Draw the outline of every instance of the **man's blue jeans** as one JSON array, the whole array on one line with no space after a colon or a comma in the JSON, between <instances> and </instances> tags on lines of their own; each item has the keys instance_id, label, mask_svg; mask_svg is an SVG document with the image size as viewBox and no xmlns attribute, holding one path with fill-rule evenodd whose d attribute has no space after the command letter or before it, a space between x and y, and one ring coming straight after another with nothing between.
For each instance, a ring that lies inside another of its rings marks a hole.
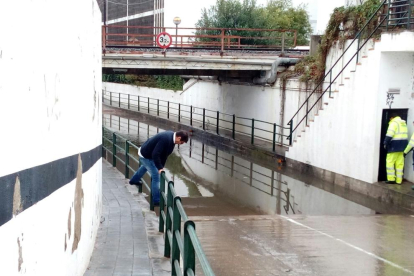
<instances>
[{"instance_id":1,"label":"man's blue jeans","mask_svg":"<svg viewBox=\"0 0 414 276\"><path fill-rule=\"evenodd\" d=\"M140 156L139 160L141 164L140 168L139 168L130 180L131 183L138 183L148 170L150 174L152 179L151 186L153 202L154 204L158 204L160 200L160 177L157 168L152 160L141 157Z\"/></svg>"}]
</instances>

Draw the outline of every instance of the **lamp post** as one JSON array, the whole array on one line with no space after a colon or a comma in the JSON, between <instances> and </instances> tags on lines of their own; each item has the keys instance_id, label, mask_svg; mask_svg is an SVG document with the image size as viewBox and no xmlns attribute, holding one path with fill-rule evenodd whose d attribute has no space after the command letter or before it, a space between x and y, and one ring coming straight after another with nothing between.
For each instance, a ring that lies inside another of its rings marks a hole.
<instances>
[{"instance_id":1,"label":"lamp post","mask_svg":"<svg viewBox=\"0 0 414 276\"><path fill-rule=\"evenodd\" d=\"M176 48L177 46L177 42L178 30L178 26L181 22L181 18L177 16L175 18L174 16L173 22L176 26L176 40L175 38L176 42L175 40L176 44Z\"/></svg>"}]
</instances>

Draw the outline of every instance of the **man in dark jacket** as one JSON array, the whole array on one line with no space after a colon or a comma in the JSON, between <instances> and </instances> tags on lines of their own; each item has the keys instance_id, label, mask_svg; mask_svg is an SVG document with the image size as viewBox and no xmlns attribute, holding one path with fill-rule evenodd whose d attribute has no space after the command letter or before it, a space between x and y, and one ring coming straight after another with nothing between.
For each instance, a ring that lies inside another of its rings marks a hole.
<instances>
[{"instance_id":1,"label":"man in dark jacket","mask_svg":"<svg viewBox=\"0 0 414 276\"><path fill-rule=\"evenodd\" d=\"M184 131L172 132L174 131L165 131L154 136L146 141L139 150L139 159L141 166L132 177L129 182L132 185L142 185L141 179L148 170L150 172L152 179L151 185L153 204L158 206L160 198L160 193L159 189L160 183L160 176L159 176L164 169L165 164L168 157L173 151L175 144L185 144L188 140L188 133Z\"/></svg>"}]
</instances>

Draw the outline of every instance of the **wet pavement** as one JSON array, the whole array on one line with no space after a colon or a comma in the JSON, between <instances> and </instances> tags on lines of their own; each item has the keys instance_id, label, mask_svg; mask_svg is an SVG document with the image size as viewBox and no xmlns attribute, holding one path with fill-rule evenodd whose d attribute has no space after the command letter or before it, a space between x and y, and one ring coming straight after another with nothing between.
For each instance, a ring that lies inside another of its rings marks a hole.
<instances>
[{"instance_id":1,"label":"wet pavement","mask_svg":"<svg viewBox=\"0 0 414 276\"><path fill-rule=\"evenodd\" d=\"M414 217L411 211L394 205L385 204L368 197L316 179L306 180L301 175L287 174L276 164L266 165L229 153L225 148L209 145L191 138L191 143L176 148L174 152L169 158L166 167L168 177L174 180L177 193L181 196L184 208L191 219L195 221L197 234L209 261L216 275L414 275ZM132 117L122 117L104 113L104 126L108 127L138 144L142 143L150 137L163 130L143 121L139 122ZM203 275L197 264L196 275Z\"/></svg>"},{"instance_id":2,"label":"wet pavement","mask_svg":"<svg viewBox=\"0 0 414 276\"><path fill-rule=\"evenodd\" d=\"M224 217L193 217L197 227L197 232L201 243L214 272L218 275L325 275L379 275L389 276L404 275L414 275L414 216L402 216L382 215L380 216L264 216Z\"/></svg>"}]
</instances>

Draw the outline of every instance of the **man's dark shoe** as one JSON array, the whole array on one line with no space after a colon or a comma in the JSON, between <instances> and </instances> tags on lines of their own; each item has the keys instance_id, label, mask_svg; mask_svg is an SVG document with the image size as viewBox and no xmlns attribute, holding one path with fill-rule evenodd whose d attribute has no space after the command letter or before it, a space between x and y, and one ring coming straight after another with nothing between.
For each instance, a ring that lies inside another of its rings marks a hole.
<instances>
[{"instance_id":1,"label":"man's dark shoe","mask_svg":"<svg viewBox=\"0 0 414 276\"><path fill-rule=\"evenodd\" d=\"M141 180L137 182L133 182L129 181L129 184L132 185L142 185L143 183Z\"/></svg>"},{"instance_id":2,"label":"man's dark shoe","mask_svg":"<svg viewBox=\"0 0 414 276\"><path fill-rule=\"evenodd\" d=\"M396 181L387 181L384 183L389 184L396 184Z\"/></svg>"}]
</instances>

